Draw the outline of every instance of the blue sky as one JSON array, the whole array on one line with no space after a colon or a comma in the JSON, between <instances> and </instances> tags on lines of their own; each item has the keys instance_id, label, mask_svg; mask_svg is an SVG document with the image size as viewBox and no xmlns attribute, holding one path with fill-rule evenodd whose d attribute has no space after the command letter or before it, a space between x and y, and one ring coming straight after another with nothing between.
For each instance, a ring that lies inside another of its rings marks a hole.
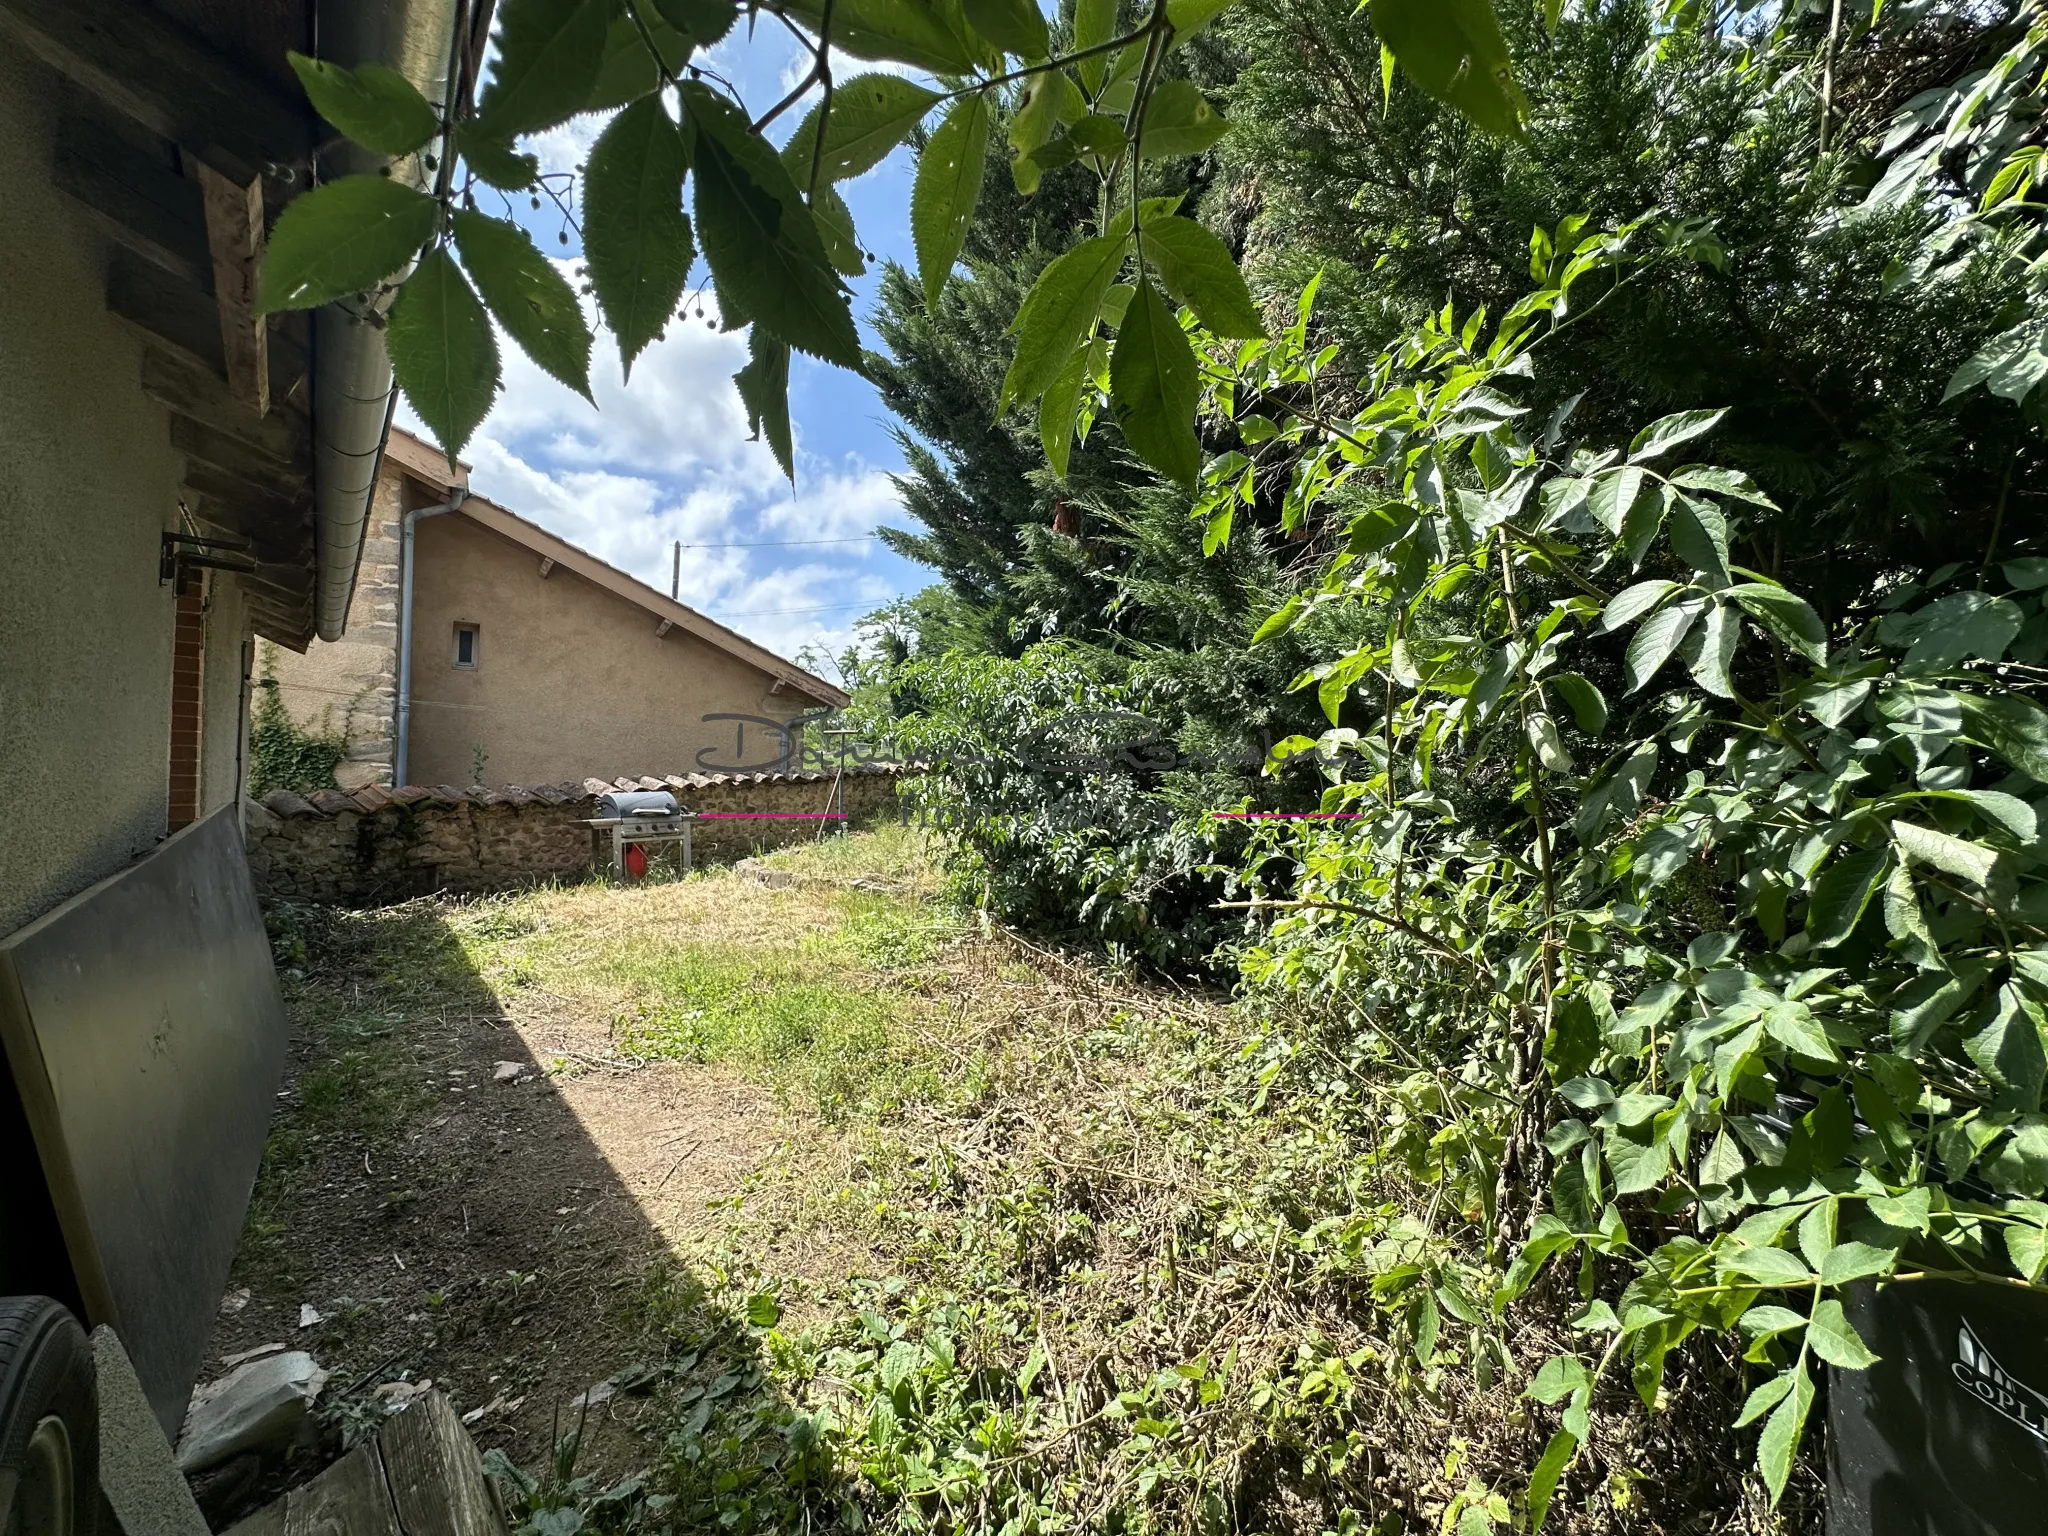
<instances>
[{"instance_id":1,"label":"blue sky","mask_svg":"<svg viewBox=\"0 0 2048 1536\"><path fill-rule=\"evenodd\" d=\"M666 592L674 540L700 545L773 544L754 548L687 548L682 553L681 599L788 657L807 645L839 650L863 613L928 583L931 573L896 556L877 540L802 544L785 541L857 540L878 525L910 526L887 476L903 464L890 435L890 414L864 379L798 355L790 388L798 477L792 489L764 444L747 442L746 417L730 376L746 362L744 333L723 334L694 318L676 323L635 362L630 387L623 385L614 340L599 329L592 373L596 409L539 371L500 334L506 381L496 406L465 452L474 489ZM786 31L764 24L750 42L743 25L705 60L760 114L791 89L810 63ZM880 167L841 188L867 251L912 265L908 215L912 157L900 149ZM530 142L548 172L571 172L586 156L605 118L579 118ZM521 197L513 210L546 250L572 267L581 247L550 204L534 212ZM868 321L879 285L879 261L854 286L853 307L869 346L879 344ZM786 112L768 132L779 141L795 128L805 108ZM834 57L837 79L879 66ZM496 194L484 193L479 206L501 213ZM402 403L400 423L421 430ZM709 284L700 258L691 280Z\"/></svg>"}]
</instances>

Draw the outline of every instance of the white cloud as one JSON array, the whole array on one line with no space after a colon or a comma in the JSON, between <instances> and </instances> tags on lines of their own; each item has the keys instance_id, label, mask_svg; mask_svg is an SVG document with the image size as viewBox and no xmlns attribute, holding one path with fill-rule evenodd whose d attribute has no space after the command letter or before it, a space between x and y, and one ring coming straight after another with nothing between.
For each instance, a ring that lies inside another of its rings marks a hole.
<instances>
[{"instance_id":1,"label":"white cloud","mask_svg":"<svg viewBox=\"0 0 2048 1536\"><path fill-rule=\"evenodd\" d=\"M574 118L555 127L522 139L520 147L537 155L543 175L574 173L585 163L596 140L610 121L611 114L588 113Z\"/></svg>"},{"instance_id":2,"label":"white cloud","mask_svg":"<svg viewBox=\"0 0 2048 1536\"><path fill-rule=\"evenodd\" d=\"M747 360L744 338L681 318L636 361L628 387L610 334L599 330L591 377L596 407L538 369L501 333L504 386L492 414L465 450L475 490L664 592L669 589L675 541L690 545L681 552L681 599L789 658L806 645L837 651L850 641L855 620L896 596L904 584L875 567L895 560L875 541L819 545L803 541L857 539L882 522L902 523L899 498L887 472L851 454L831 462L805 451L797 420L798 481L793 489L765 444L748 440L745 411L730 376ZM401 423L421 431L409 408L401 406Z\"/></svg>"},{"instance_id":3,"label":"white cloud","mask_svg":"<svg viewBox=\"0 0 2048 1536\"><path fill-rule=\"evenodd\" d=\"M833 47L830 51L830 65L835 83L852 79L861 74L885 73L929 82L928 72L896 60L874 60L858 58ZM785 95L810 73L814 60L812 52L793 49L779 74L779 89ZM811 99L815 97L815 92L787 114L792 123L799 122Z\"/></svg>"}]
</instances>

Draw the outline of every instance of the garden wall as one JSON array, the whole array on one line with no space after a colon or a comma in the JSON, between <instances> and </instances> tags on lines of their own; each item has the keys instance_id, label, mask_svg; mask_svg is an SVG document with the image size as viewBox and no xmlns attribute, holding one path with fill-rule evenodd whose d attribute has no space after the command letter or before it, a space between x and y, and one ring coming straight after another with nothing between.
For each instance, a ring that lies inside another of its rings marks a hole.
<instances>
[{"instance_id":1,"label":"garden wall","mask_svg":"<svg viewBox=\"0 0 2048 1536\"><path fill-rule=\"evenodd\" d=\"M579 881L592 875L591 830L581 823L596 814L597 796L614 789L670 789L683 807L702 815L693 830L693 854L698 864L723 861L813 838L832 799L832 773L622 778L530 787L368 787L355 791L321 790L305 798L281 789L245 806L246 843L258 889L265 895L326 904L376 905L441 891L469 894L512 889L552 880ZM897 768L848 769L844 789L845 810L855 820L894 812ZM765 813L772 819L743 819L733 813Z\"/></svg>"}]
</instances>

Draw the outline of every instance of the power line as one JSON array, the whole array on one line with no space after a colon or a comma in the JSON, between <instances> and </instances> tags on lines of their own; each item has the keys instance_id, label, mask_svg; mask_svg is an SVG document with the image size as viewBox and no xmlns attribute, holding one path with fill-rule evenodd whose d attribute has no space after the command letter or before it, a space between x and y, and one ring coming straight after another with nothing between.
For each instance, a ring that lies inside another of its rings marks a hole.
<instances>
[{"instance_id":1,"label":"power line","mask_svg":"<svg viewBox=\"0 0 2048 1536\"><path fill-rule=\"evenodd\" d=\"M856 602L794 609L753 611L734 613L712 613L707 611L708 616L719 619L786 616L835 611L853 608L873 608L882 606L895 599L872 599Z\"/></svg>"},{"instance_id":2,"label":"power line","mask_svg":"<svg viewBox=\"0 0 2048 1536\"><path fill-rule=\"evenodd\" d=\"M844 544L875 541L880 535L868 535L842 538L722 543L680 543L683 549L740 549Z\"/></svg>"}]
</instances>

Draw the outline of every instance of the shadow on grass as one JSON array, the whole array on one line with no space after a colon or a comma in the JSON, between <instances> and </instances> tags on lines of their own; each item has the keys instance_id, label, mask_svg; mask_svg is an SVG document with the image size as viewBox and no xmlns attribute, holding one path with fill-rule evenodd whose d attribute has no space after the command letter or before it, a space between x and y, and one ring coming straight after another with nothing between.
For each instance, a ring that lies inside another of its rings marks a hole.
<instances>
[{"instance_id":1,"label":"shadow on grass","mask_svg":"<svg viewBox=\"0 0 2048 1536\"><path fill-rule=\"evenodd\" d=\"M449 1395L498 1470L511 1506L538 1534L565 1536L579 1525L554 1510L577 1509L583 1529L789 1529L832 1524L839 1505L815 1423L776 1393L764 1354L778 1315L772 1296L743 1294L682 1264L641 1204L648 1194L621 1174L526 1044L470 956L478 935L522 920L517 910L461 909L423 900L370 913L275 905L268 917L295 1035L285 1084L207 1368L219 1377L238 1354L279 1343L310 1350L332 1376L319 1405L319 1439L280 1457L245 1456L194 1480L216 1530L317 1471L428 1381Z\"/></svg>"}]
</instances>

